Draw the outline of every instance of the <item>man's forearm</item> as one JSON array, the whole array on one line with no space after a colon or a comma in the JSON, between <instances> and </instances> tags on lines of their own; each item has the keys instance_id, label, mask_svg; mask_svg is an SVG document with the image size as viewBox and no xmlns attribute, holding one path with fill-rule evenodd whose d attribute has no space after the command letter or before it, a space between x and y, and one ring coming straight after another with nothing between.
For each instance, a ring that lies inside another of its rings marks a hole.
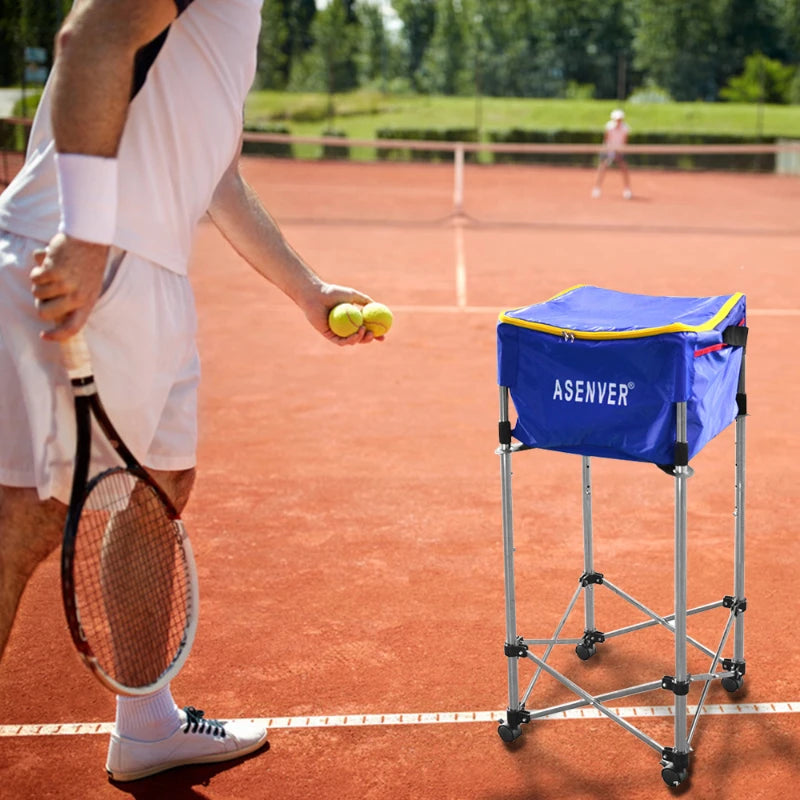
<instances>
[{"instance_id":1,"label":"man's forearm","mask_svg":"<svg viewBox=\"0 0 800 800\"><path fill-rule=\"evenodd\" d=\"M222 234L240 255L256 270L302 307L306 293L319 288L322 281L288 244L274 221L265 209L256 194L242 178L234 166L226 174L217 189L208 214Z\"/></svg>"}]
</instances>

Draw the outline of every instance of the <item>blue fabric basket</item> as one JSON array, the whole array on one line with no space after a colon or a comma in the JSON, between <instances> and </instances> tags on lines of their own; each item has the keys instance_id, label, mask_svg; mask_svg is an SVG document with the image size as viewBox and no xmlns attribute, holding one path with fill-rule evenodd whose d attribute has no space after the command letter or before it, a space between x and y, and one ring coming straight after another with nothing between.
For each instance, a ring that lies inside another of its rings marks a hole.
<instances>
[{"instance_id":1,"label":"blue fabric basket","mask_svg":"<svg viewBox=\"0 0 800 800\"><path fill-rule=\"evenodd\" d=\"M745 296L671 297L640 295L578 285L544 302L501 313L498 324L498 383L509 388L517 416L512 436L527 446L579 454L666 464L673 464L677 434L675 403L687 402L689 459L735 419L738 412L736 393L743 352L742 339L730 334L745 323Z\"/></svg>"}]
</instances>

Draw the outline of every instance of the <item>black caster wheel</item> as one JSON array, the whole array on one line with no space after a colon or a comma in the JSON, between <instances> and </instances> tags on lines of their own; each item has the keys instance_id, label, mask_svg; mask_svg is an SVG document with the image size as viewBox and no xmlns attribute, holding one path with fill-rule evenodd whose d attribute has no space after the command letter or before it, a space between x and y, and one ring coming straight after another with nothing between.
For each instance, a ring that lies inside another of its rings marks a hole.
<instances>
[{"instance_id":1,"label":"black caster wheel","mask_svg":"<svg viewBox=\"0 0 800 800\"><path fill-rule=\"evenodd\" d=\"M678 787L688 776L688 770L686 769L679 770L673 767L667 767L662 770L662 778L667 785L671 787Z\"/></svg>"},{"instance_id":2,"label":"black caster wheel","mask_svg":"<svg viewBox=\"0 0 800 800\"><path fill-rule=\"evenodd\" d=\"M596 652L596 647L594 644L588 645L583 643L576 646L575 651L577 655L581 660L585 661L592 657Z\"/></svg>"},{"instance_id":3,"label":"black caster wheel","mask_svg":"<svg viewBox=\"0 0 800 800\"><path fill-rule=\"evenodd\" d=\"M499 737L505 742L510 743L521 737L522 731L520 726L512 727L504 723L499 725L498 730Z\"/></svg>"},{"instance_id":4,"label":"black caster wheel","mask_svg":"<svg viewBox=\"0 0 800 800\"><path fill-rule=\"evenodd\" d=\"M729 676L721 679L721 684L724 689L730 693L735 692L742 688L744 678L741 676Z\"/></svg>"}]
</instances>

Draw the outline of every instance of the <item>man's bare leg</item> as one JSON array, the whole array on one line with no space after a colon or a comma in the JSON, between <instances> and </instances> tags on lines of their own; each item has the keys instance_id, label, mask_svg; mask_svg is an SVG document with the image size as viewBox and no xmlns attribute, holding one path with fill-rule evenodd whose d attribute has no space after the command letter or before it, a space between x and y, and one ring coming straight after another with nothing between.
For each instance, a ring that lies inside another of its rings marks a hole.
<instances>
[{"instance_id":1,"label":"man's bare leg","mask_svg":"<svg viewBox=\"0 0 800 800\"><path fill-rule=\"evenodd\" d=\"M166 471L147 469L150 474L166 493L179 513L182 513L189 499L196 475L196 469L192 468L184 471Z\"/></svg>"},{"instance_id":2,"label":"man's bare leg","mask_svg":"<svg viewBox=\"0 0 800 800\"><path fill-rule=\"evenodd\" d=\"M600 197L602 185L606 170L608 166L608 160L604 158L600 162L596 175L596 180L592 192L592 196L596 198Z\"/></svg>"},{"instance_id":3,"label":"man's bare leg","mask_svg":"<svg viewBox=\"0 0 800 800\"><path fill-rule=\"evenodd\" d=\"M0 486L0 659L6 645L21 596L28 581L36 568L60 543L67 506L55 500L40 501L36 489Z\"/></svg>"},{"instance_id":4,"label":"man's bare leg","mask_svg":"<svg viewBox=\"0 0 800 800\"><path fill-rule=\"evenodd\" d=\"M626 199L630 199L632 197L632 193L630 185L630 180L629 171L625 159L621 158L619 161L619 165L623 176L624 186L623 194Z\"/></svg>"},{"instance_id":5,"label":"man's bare leg","mask_svg":"<svg viewBox=\"0 0 800 800\"><path fill-rule=\"evenodd\" d=\"M38 565L60 545L67 507L57 500L40 501L36 489L0 486L0 660L4 651L25 586ZM176 472L151 470L152 474L172 500L179 512L186 506L195 478L195 469Z\"/></svg>"}]
</instances>

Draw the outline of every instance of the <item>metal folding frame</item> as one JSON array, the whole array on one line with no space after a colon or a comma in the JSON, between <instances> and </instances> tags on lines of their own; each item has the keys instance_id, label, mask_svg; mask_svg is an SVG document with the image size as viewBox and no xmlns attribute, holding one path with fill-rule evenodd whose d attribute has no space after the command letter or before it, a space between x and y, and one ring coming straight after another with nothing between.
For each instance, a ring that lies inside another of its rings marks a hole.
<instances>
[{"instance_id":1,"label":"metal folding frame","mask_svg":"<svg viewBox=\"0 0 800 800\"><path fill-rule=\"evenodd\" d=\"M745 671L744 647L745 575L745 442L746 402L744 356L743 352L737 392L738 412L735 421L735 490L734 593L717 601L687 610L687 482L693 471L688 462L671 466L675 492L674 541L674 612L666 617L658 614L595 571L593 547L591 458L582 455L583 571L579 583L551 639L528 639L518 635L514 565L514 535L512 485L512 455L532 448L512 441L508 387L500 386L500 445L496 452L500 456L504 555L506 651L509 703L505 720L499 724L498 733L508 743L521 736L521 725L543 717L590 705L659 753L663 780L670 786L679 786L688 776L691 745L710 685L718 679L729 693L741 688ZM674 634L674 675L594 696L547 662L556 645L573 645L580 660L586 660L596 653L596 645L616 637L659 624ZM606 706L607 702L658 689L671 691L674 696L674 740L672 746L664 746ZM605 587L644 614L649 620L608 632L597 631L595 617L595 588ZM724 606L730 611L718 645L714 651L687 635L687 617ZM548 674L577 695L578 700L533 711L525 707L542 673ZM561 638L561 633L582 593L584 602L584 635L580 638ZM710 658L709 670L701 674L688 674L687 651L689 644ZM677 447L687 443L687 403L675 403L675 423ZM519 662L522 658L532 661L537 668L525 691L520 695ZM696 710L689 726L687 700L692 683L703 683ZM733 630L733 659L721 657ZM541 658L530 650L537 646L546 648Z\"/></svg>"}]
</instances>

